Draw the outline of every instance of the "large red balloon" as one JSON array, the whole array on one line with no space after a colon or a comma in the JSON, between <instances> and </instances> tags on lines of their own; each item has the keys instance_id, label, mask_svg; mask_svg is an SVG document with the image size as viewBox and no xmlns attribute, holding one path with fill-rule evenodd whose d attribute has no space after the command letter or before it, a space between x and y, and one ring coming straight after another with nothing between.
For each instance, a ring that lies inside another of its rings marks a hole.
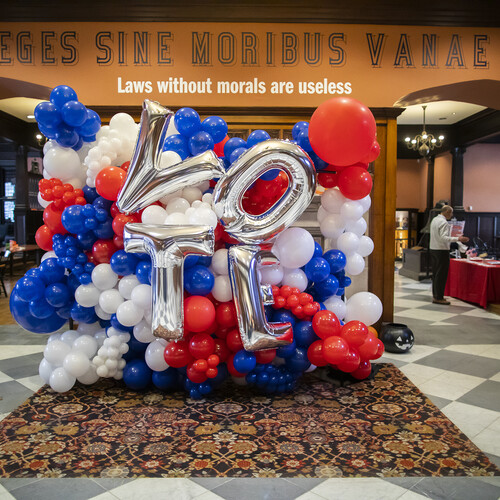
<instances>
[{"instance_id":1,"label":"large red balloon","mask_svg":"<svg viewBox=\"0 0 500 500\"><path fill-rule=\"evenodd\" d=\"M102 169L96 176L95 182L97 193L107 200L116 201L119 193L125 181L127 174L123 169L119 167L110 166Z\"/></svg>"},{"instance_id":2,"label":"large red balloon","mask_svg":"<svg viewBox=\"0 0 500 500\"><path fill-rule=\"evenodd\" d=\"M214 339L209 335L205 333L199 333L194 335L191 339L189 343L189 351L192 356L196 359L207 359L210 355L214 353L215 345Z\"/></svg>"},{"instance_id":3,"label":"large red balloon","mask_svg":"<svg viewBox=\"0 0 500 500\"><path fill-rule=\"evenodd\" d=\"M36 242L40 248L46 251L49 251L53 249L52 242L52 238L54 234L50 229L50 228L44 225L39 227L35 234L35 238Z\"/></svg>"},{"instance_id":4,"label":"large red balloon","mask_svg":"<svg viewBox=\"0 0 500 500\"><path fill-rule=\"evenodd\" d=\"M96 263L109 263L113 255L117 249L112 240L105 240L101 239L96 241L93 246L92 251L92 255Z\"/></svg>"},{"instance_id":5,"label":"large red balloon","mask_svg":"<svg viewBox=\"0 0 500 500\"><path fill-rule=\"evenodd\" d=\"M170 342L165 348L164 354L164 358L167 364L172 367L176 368L180 368L185 366L193 360L193 358L189 352L188 343L182 340L176 342L174 341Z\"/></svg>"},{"instance_id":6,"label":"large red balloon","mask_svg":"<svg viewBox=\"0 0 500 500\"><path fill-rule=\"evenodd\" d=\"M363 323L359 321L354 320L350 321L343 326L341 332L341 337L345 339L348 343L350 347L358 347L362 345L365 341L369 333L367 326Z\"/></svg>"},{"instance_id":7,"label":"large red balloon","mask_svg":"<svg viewBox=\"0 0 500 500\"><path fill-rule=\"evenodd\" d=\"M359 367L361 360L359 353L355 348L350 347L347 355L345 359L337 364L337 368L342 371L348 373L355 371Z\"/></svg>"},{"instance_id":8,"label":"large red balloon","mask_svg":"<svg viewBox=\"0 0 500 500\"><path fill-rule=\"evenodd\" d=\"M317 340L310 345L308 349L307 354L309 361L316 366L320 367L328 364L324 356L323 349L323 340Z\"/></svg>"},{"instance_id":9,"label":"large red balloon","mask_svg":"<svg viewBox=\"0 0 500 500\"><path fill-rule=\"evenodd\" d=\"M376 359L381 356L378 354L379 350L379 340L370 332L366 338L365 342L358 348L362 360L371 360Z\"/></svg>"},{"instance_id":10,"label":"large red balloon","mask_svg":"<svg viewBox=\"0 0 500 500\"><path fill-rule=\"evenodd\" d=\"M353 200L358 200L363 198L369 194L372 188L373 184L371 176L366 169L360 166L351 166L344 169L337 175L337 180L338 186L342 194L347 198Z\"/></svg>"},{"instance_id":11,"label":"large red balloon","mask_svg":"<svg viewBox=\"0 0 500 500\"><path fill-rule=\"evenodd\" d=\"M338 336L330 336L324 340L323 345L323 354L326 361L332 364L337 364L345 361L349 352L349 346L346 341L342 338Z\"/></svg>"},{"instance_id":12,"label":"large red balloon","mask_svg":"<svg viewBox=\"0 0 500 500\"><path fill-rule=\"evenodd\" d=\"M309 139L314 152L321 158L329 163L340 166L351 165L365 158L370 152L376 136L376 123L373 115L367 106L352 98L346 97L335 97L323 103L316 109L311 118L308 131Z\"/></svg>"},{"instance_id":13,"label":"large red balloon","mask_svg":"<svg viewBox=\"0 0 500 500\"><path fill-rule=\"evenodd\" d=\"M62 210L57 210L52 202L44 209L43 215L43 219L46 226L54 233L66 234L68 231L64 227L61 222Z\"/></svg>"},{"instance_id":14,"label":"large red balloon","mask_svg":"<svg viewBox=\"0 0 500 500\"><path fill-rule=\"evenodd\" d=\"M233 301L229 302L221 303L216 309L216 321L218 325L222 328L231 328L237 326L237 316L235 307Z\"/></svg>"},{"instance_id":15,"label":"large red balloon","mask_svg":"<svg viewBox=\"0 0 500 500\"><path fill-rule=\"evenodd\" d=\"M350 374L356 379L361 380L367 378L371 373L372 367L370 361L362 360L361 361L359 367Z\"/></svg>"},{"instance_id":16,"label":"large red balloon","mask_svg":"<svg viewBox=\"0 0 500 500\"><path fill-rule=\"evenodd\" d=\"M322 310L315 314L312 321L312 326L314 331L320 338L325 339L331 336L336 336L340 335L341 327L340 323L336 315L332 312L328 310Z\"/></svg>"},{"instance_id":17,"label":"large red balloon","mask_svg":"<svg viewBox=\"0 0 500 500\"><path fill-rule=\"evenodd\" d=\"M202 332L208 329L215 320L215 308L212 302L208 298L200 296L192 296L185 299L184 306L184 318L185 326L187 330L195 333Z\"/></svg>"}]
</instances>

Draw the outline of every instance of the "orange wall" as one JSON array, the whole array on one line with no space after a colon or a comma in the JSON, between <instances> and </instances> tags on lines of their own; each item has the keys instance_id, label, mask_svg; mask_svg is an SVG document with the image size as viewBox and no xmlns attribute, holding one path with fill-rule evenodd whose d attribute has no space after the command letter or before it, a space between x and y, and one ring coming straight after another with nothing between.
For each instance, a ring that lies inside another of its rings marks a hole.
<instances>
[{"instance_id":1,"label":"orange wall","mask_svg":"<svg viewBox=\"0 0 500 500\"><path fill-rule=\"evenodd\" d=\"M440 200L450 200L451 196L451 181L452 161L452 157L450 153L446 153L435 158L434 167L434 182L433 205Z\"/></svg>"},{"instance_id":2,"label":"orange wall","mask_svg":"<svg viewBox=\"0 0 500 500\"><path fill-rule=\"evenodd\" d=\"M426 204L426 191L427 165L424 160L412 160L398 159L397 164L397 182L396 205L399 208L417 208L424 211Z\"/></svg>"},{"instance_id":3,"label":"orange wall","mask_svg":"<svg viewBox=\"0 0 500 500\"><path fill-rule=\"evenodd\" d=\"M464 155L464 195L463 204L467 211L471 205L473 212L500 212L500 144L478 144L468 147Z\"/></svg>"}]
</instances>

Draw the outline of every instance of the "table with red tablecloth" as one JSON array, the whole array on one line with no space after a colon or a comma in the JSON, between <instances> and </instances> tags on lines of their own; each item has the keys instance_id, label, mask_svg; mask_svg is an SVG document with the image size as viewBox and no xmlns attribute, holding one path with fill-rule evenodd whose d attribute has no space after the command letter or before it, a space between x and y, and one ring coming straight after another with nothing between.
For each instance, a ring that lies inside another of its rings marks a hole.
<instances>
[{"instance_id":1,"label":"table with red tablecloth","mask_svg":"<svg viewBox=\"0 0 500 500\"><path fill-rule=\"evenodd\" d=\"M500 303L500 264L488 264L487 261L472 261L464 259L451 259L449 271L445 291L445 295L457 298L461 300L478 304L486 309L488 303Z\"/></svg>"}]
</instances>

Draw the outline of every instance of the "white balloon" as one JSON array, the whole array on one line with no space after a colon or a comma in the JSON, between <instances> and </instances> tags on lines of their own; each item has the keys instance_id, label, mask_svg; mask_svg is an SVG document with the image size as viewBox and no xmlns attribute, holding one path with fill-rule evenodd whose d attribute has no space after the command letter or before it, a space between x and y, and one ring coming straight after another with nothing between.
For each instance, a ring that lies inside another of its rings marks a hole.
<instances>
[{"instance_id":1,"label":"white balloon","mask_svg":"<svg viewBox=\"0 0 500 500\"><path fill-rule=\"evenodd\" d=\"M114 129L121 133L125 135L135 135L137 131L137 127L132 116L125 113L118 113L111 118L109 124L109 132Z\"/></svg>"},{"instance_id":2,"label":"white balloon","mask_svg":"<svg viewBox=\"0 0 500 500\"><path fill-rule=\"evenodd\" d=\"M282 283L285 286L289 286L293 288L298 288L302 293L306 289L308 285L308 281L307 277L304 272L300 269L291 269L285 268Z\"/></svg>"},{"instance_id":3,"label":"white balloon","mask_svg":"<svg viewBox=\"0 0 500 500\"><path fill-rule=\"evenodd\" d=\"M190 209L190 202L180 196L179 198L171 199L168 203L166 207L166 214L169 215L175 213L180 213L184 214L189 207Z\"/></svg>"},{"instance_id":4,"label":"white balloon","mask_svg":"<svg viewBox=\"0 0 500 500\"><path fill-rule=\"evenodd\" d=\"M355 276L361 274L365 267L365 262L363 257L357 253L355 253L346 256L346 261L345 272L350 275Z\"/></svg>"},{"instance_id":5,"label":"white balloon","mask_svg":"<svg viewBox=\"0 0 500 500\"><path fill-rule=\"evenodd\" d=\"M77 379L71 375L62 367L57 367L52 373L50 377L49 383L52 389L57 392L65 392L71 389L74 385Z\"/></svg>"},{"instance_id":6,"label":"white balloon","mask_svg":"<svg viewBox=\"0 0 500 500\"><path fill-rule=\"evenodd\" d=\"M78 154L71 148L65 148L58 146L56 146L48 150L43 160L44 170L52 176L60 179L64 182L67 180L77 177L79 178L83 170Z\"/></svg>"},{"instance_id":7,"label":"white balloon","mask_svg":"<svg viewBox=\"0 0 500 500\"><path fill-rule=\"evenodd\" d=\"M317 215L317 219L320 225L323 220L329 213L325 210L323 206L320 205L318 209Z\"/></svg>"},{"instance_id":8,"label":"white balloon","mask_svg":"<svg viewBox=\"0 0 500 500\"><path fill-rule=\"evenodd\" d=\"M101 294L99 298L99 305L103 311L109 314L115 314L119 306L123 303L124 299L118 290L114 289L104 290Z\"/></svg>"},{"instance_id":9,"label":"white balloon","mask_svg":"<svg viewBox=\"0 0 500 500\"><path fill-rule=\"evenodd\" d=\"M50 377L52 373L53 369L52 365L44 358L43 358L40 363L39 368L39 375L41 379L42 379L45 384L49 383Z\"/></svg>"},{"instance_id":10,"label":"white balloon","mask_svg":"<svg viewBox=\"0 0 500 500\"><path fill-rule=\"evenodd\" d=\"M338 319L343 320L345 316L346 312L346 303L338 296L335 295L328 298L324 303L325 307L336 315Z\"/></svg>"},{"instance_id":11,"label":"white balloon","mask_svg":"<svg viewBox=\"0 0 500 500\"><path fill-rule=\"evenodd\" d=\"M273 247L273 251L278 257L283 266L292 269L299 268L307 264L314 254L315 248L315 243L311 234L305 229L297 227L293 227L285 230L279 235Z\"/></svg>"},{"instance_id":12,"label":"white balloon","mask_svg":"<svg viewBox=\"0 0 500 500\"><path fill-rule=\"evenodd\" d=\"M346 232L351 232L355 234L359 237L363 235L366 232L367 226L366 220L362 217L355 221L347 221L345 228Z\"/></svg>"},{"instance_id":13,"label":"white balloon","mask_svg":"<svg viewBox=\"0 0 500 500\"><path fill-rule=\"evenodd\" d=\"M80 323L77 329L77 332L82 335L84 334L89 335L94 335L94 334L102 329L98 322L90 324Z\"/></svg>"},{"instance_id":14,"label":"white balloon","mask_svg":"<svg viewBox=\"0 0 500 500\"><path fill-rule=\"evenodd\" d=\"M37 199L39 204L44 208L46 208L51 202L45 200L41 197L41 193L39 192L38 191Z\"/></svg>"},{"instance_id":15,"label":"white balloon","mask_svg":"<svg viewBox=\"0 0 500 500\"><path fill-rule=\"evenodd\" d=\"M347 200L342 194L338 188L331 188L333 189L328 189L322 194L321 199L321 205L327 212L332 213L340 213L341 207L343 203Z\"/></svg>"},{"instance_id":16,"label":"white balloon","mask_svg":"<svg viewBox=\"0 0 500 500\"><path fill-rule=\"evenodd\" d=\"M267 266L263 266L259 268L261 275L261 283L266 284L273 285L277 285L281 284L284 274L284 267L277 265L271 265Z\"/></svg>"},{"instance_id":17,"label":"white balloon","mask_svg":"<svg viewBox=\"0 0 500 500\"><path fill-rule=\"evenodd\" d=\"M88 335L82 335L75 340L72 345L73 350L81 352L89 358L93 357L96 353L98 348L98 342L94 336Z\"/></svg>"},{"instance_id":18,"label":"white balloon","mask_svg":"<svg viewBox=\"0 0 500 500\"><path fill-rule=\"evenodd\" d=\"M171 225L184 225L188 224L188 219L186 215L182 213L178 212L176 212L169 215L165 218L164 224Z\"/></svg>"},{"instance_id":19,"label":"white balloon","mask_svg":"<svg viewBox=\"0 0 500 500\"><path fill-rule=\"evenodd\" d=\"M44 254L41 259L41 263L42 262L47 259L52 258L57 258L57 257L54 251L49 251L45 253Z\"/></svg>"},{"instance_id":20,"label":"white balloon","mask_svg":"<svg viewBox=\"0 0 500 500\"><path fill-rule=\"evenodd\" d=\"M86 285L81 285L76 289L75 294L75 299L77 303L84 307L92 307L96 306L99 302L99 297L101 292L96 286L90 283Z\"/></svg>"},{"instance_id":21,"label":"white balloon","mask_svg":"<svg viewBox=\"0 0 500 500\"><path fill-rule=\"evenodd\" d=\"M337 248L344 253L346 257L356 252L358 248L359 244L359 238L354 233L350 232L343 232L337 239Z\"/></svg>"},{"instance_id":22,"label":"white balloon","mask_svg":"<svg viewBox=\"0 0 500 500\"><path fill-rule=\"evenodd\" d=\"M109 371L105 364L98 366L96 369L96 374L100 377L108 377L109 375Z\"/></svg>"},{"instance_id":23,"label":"white balloon","mask_svg":"<svg viewBox=\"0 0 500 500\"><path fill-rule=\"evenodd\" d=\"M165 151L161 154L160 161L160 168L164 168L181 162L182 158L176 152L172 151Z\"/></svg>"},{"instance_id":24,"label":"white balloon","mask_svg":"<svg viewBox=\"0 0 500 500\"><path fill-rule=\"evenodd\" d=\"M110 320L112 315L107 313L103 311L99 304L98 303L95 307L95 312L97 316L101 319L106 320Z\"/></svg>"},{"instance_id":25,"label":"white balloon","mask_svg":"<svg viewBox=\"0 0 500 500\"><path fill-rule=\"evenodd\" d=\"M213 254L211 265L216 274L223 275L229 275L228 262L228 249L219 249Z\"/></svg>"},{"instance_id":26,"label":"white balloon","mask_svg":"<svg viewBox=\"0 0 500 500\"><path fill-rule=\"evenodd\" d=\"M47 340L47 344L55 340L60 340L61 334L62 333L55 333L51 335L50 335Z\"/></svg>"},{"instance_id":27,"label":"white balloon","mask_svg":"<svg viewBox=\"0 0 500 500\"><path fill-rule=\"evenodd\" d=\"M99 348L103 345L104 341L107 337L105 330L104 329L95 333L94 336L95 340L97 341L98 347Z\"/></svg>"},{"instance_id":28,"label":"white balloon","mask_svg":"<svg viewBox=\"0 0 500 500\"><path fill-rule=\"evenodd\" d=\"M320 226L321 233L327 238L337 239L344 230L345 224L340 214L333 213L326 216L321 223Z\"/></svg>"},{"instance_id":29,"label":"white balloon","mask_svg":"<svg viewBox=\"0 0 500 500\"><path fill-rule=\"evenodd\" d=\"M218 220L216 214L209 208L202 207L195 209L195 211L188 214L189 209L185 212L188 217L188 223L191 224L210 225L208 226L216 227Z\"/></svg>"},{"instance_id":30,"label":"white balloon","mask_svg":"<svg viewBox=\"0 0 500 500\"><path fill-rule=\"evenodd\" d=\"M199 188L195 187L187 187L183 189L182 193L182 197L186 199L190 204L194 201L197 200L201 200L202 198L203 193L202 192Z\"/></svg>"},{"instance_id":31,"label":"white balloon","mask_svg":"<svg viewBox=\"0 0 500 500\"><path fill-rule=\"evenodd\" d=\"M119 305L116 311L116 314L118 322L125 326L129 327L134 326L142 320L143 316L143 310L137 307L131 300L127 300Z\"/></svg>"},{"instance_id":32,"label":"white balloon","mask_svg":"<svg viewBox=\"0 0 500 500\"><path fill-rule=\"evenodd\" d=\"M202 200L203 202L208 204L212 207L213 197L212 193L205 193L204 195L203 193Z\"/></svg>"},{"instance_id":33,"label":"white balloon","mask_svg":"<svg viewBox=\"0 0 500 500\"><path fill-rule=\"evenodd\" d=\"M373 240L369 237L364 235L360 237L359 242L358 252L362 257L366 257L370 255L374 249L374 245Z\"/></svg>"},{"instance_id":34,"label":"white balloon","mask_svg":"<svg viewBox=\"0 0 500 500\"><path fill-rule=\"evenodd\" d=\"M81 383L86 385L90 385L95 383L100 378L97 374L95 366L91 364L88 369L86 373L79 377L77 377L77 380Z\"/></svg>"},{"instance_id":35,"label":"white balloon","mask_svg":"<svg viewBox=\"0 0 500 500\"><path fill-rule=\"evenodd\" d=\"M60 340L67 344L71 347L72 346L74 341L80 336L80 333L74 330L69 330L61 334Z\"/></svg>"},{"instance_id":36,"label":"white balloon","mask_svg":"<svg viewBox=\"0 0 500 500\"><path fill-rule=\"evenodd\" d=\"M43 148L43 154L45 155L51 149L58 146L57 142L54 140L50 140L46 142Z\"/></svg>"},{"instance_id":37,"label":"white balloon","mask_svg":"<svg viewBox=\"0 0 500 500\"><path fill-rule=\"evenodd\" d=\"M367 195L367 196L357 201L362 205L364 213L368 211L371 205L371 199L370 195Z\"/></svg>"},{"instance_id":38,"label":"white balloon","mask_svg":"<svg viewBox=\"0 0 500 500\"><path fill-rule=\"evenodd\" d=\"M167 342L163 339L156 339L148 345L145 354L145 359L146 363L152 370L157 371L163 371L167 369L168 365L164 358L164 353Z\"/></svg>"},{"instance_id":39,"label":"white balloon","mask_svg":"<svg viewBox=\"0 0 500 500\"><path fill-rule=\"evenodd\" d=\"M157 339L152 332L152 328L150 323L148 323L144 320L143 320L133 327L133 334L136 339L137 340L144 343L148 343L152 342Z\"/></svg>"},{"instance_id":40,"label":"white balloon","mask_svg":"<svg viewBox=\"0 0 500 500\"><path fill-rule=\"evenodd\" d=\"M84 375L90 367L90 363L89 358L82 352L73 350L65 356L63 363L63 367L67 373L75 377L75 378Z\"/></svg>"},{"instance_id":41,"label":"white balloon","mask_svg":"<svg viewBox=\"0 0 500 500\"><path fill-rule=\"evenodd\" d=\"M93 270L91 276L92 281L95 286L101 290L105 290L112 289L116 284L118 280L118 276L112 269L110 264L98 264Z\"/></svg>"},{"instance_id":42,"label":"white balloon","mask_svg":"<svg viewBox=\"0 0 500 500\"><path fill-rule=\"evenodd\" d=\"M340 213L345 221L353 220L352 221L358 220L364 214L363 207L358 201L352 200L348 200L343 203L340 209Z\"/></svg>"},{"instance_id":43,"label":"white balloon","mask_svg":"<svg viewBox=\"0 0 500 500\"><path fill-rule=\"evenodd\" d=\"M163 197L159 200L163 205L167 205L169 201L174 199L179 198L182 196L182 190L178 190Z\"/></svg>"},{"instance_id":44,"label":"white balloon","mask_svg":"<svg viewBox=\"0 0 500 500\"><path fill-rule=\"evenodd\" d=\"M167 215L167 213L164 208L158 205L151 205L144 209L142 213L141 219L142 223L151 224L162 224Z\"/></svg>"},{"instance_id":45,"label":"white balloon","mask_svg":"<svg viewBox=\"0 0 500 500\"><path fill-rule=\"evenodd\" d=\"M118 289L121 295L127 300L131 299L132 292L140 283L135 275L127 275L120 280L118 284Z\"/></svg>"},{"instance_id":46,"label":"white balloon","mask_svg":"<svg viewBox=\"0 0 500 500\"><path fill-rule=\"evenodd\" d=\"M368 326L377 322L381 317L383 308L380 300L377 296L370 292L358 292L349 298L347 302L345 320L346 322L356 320L363 322Z\"/></svg>"},{"instance_id":47,"label":"white balloon","mask_svg":"<svg viewBox=\"0 0 500 500\"><path fill-rule=\"evenodd\" d=\"M226 302L231 301L233 297L231 287L230 280L228 275L220 275L215 277L214 286L211 292L216 301L222 302Z\"/></svg>"},{"instance_id":48,"label":"white balloon","mask_svg":"<svg viewBox=\"0 0 500 500\"><path fill-rule=\"evenodd\" d=\"M152 307L152 290L150 285L144 284L139 284L133 289L130 297L133 303L138 307L144 310L150 310Z\"/></svg>"}]
</instances>

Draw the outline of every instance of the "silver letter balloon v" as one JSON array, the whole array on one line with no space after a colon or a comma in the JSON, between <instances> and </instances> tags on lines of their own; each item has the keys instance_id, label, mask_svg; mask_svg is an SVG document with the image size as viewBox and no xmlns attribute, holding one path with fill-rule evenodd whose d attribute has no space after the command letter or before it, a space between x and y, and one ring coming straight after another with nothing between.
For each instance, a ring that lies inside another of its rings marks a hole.
<instances>
[{"instance_id":1,"label":"silver letter balloon v","mask_svg":"<svg viewBox=\"0 0 500 500\"><path fill-rule=\"evenodd\" d=\"M225 173L222 163L213 152L209 151L173 165L160 168L160 158L168 124L174 114L157 103L146 100L143 106L139 136L126 181L117 201L118 209L127 212L138 211L166 195L188 186L217 177L221 178L214 191L213 208L228 233L243 244L229 248L229 271L242 341L245 349L252 351L273 348L291 343L293 336L290 323L267 323L264 312L264 304L272 303L272 295L269 288L258 284L258 266L276 265L280 262L270 251L261 249L260 244L268 245L303 213L314 196L316 185L316 174L313 163L301 148L286 141L268 140L249 149ZM125 249L130 252L148 252L152 259L153 316L152 327L154 335L171 340L181 339L183 335L183 259L189 254L212 255L214 248L214 230L207 226L136 224L126 224L124 232ZM242 207L243 194L261 175L272 169L279 169L285 172L289 181L288 189L279 201L265 213L256 216L246 213Z\"/></svg>"}]
</instances>

